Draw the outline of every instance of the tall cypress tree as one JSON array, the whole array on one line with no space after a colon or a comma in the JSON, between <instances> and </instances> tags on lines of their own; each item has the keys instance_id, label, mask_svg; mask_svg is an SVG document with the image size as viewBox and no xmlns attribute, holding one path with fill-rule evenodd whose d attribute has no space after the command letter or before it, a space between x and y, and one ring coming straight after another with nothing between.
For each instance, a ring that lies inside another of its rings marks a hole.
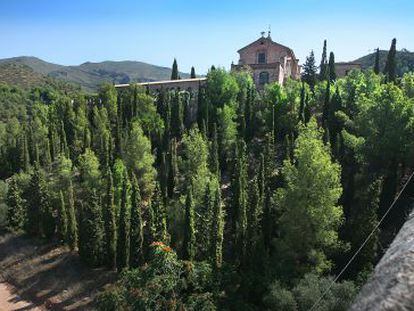
<instances>
[{"instance_id":1,"label":"tall cypress tree","mask_svg":"<svg viewBox=\"0 0 414 311\"><path fill-rule=\"evenodd\" d=\"M236 153L236 162L234 168L233 180L232 182L234 223L235 225L235 243L237 250L237 256L240 261L243 262L246 254L247 214L247 174L247 168L246 145L243 139L239 141Z\"/></svg>"},{"instance_id":2,"label":"tall cypress tree","mask_svg":"<svg viewBox=\"0 0 414 311\"><path fill-rule=\"evenodd\" d=\"M211 223L212 224L211 233L211 239L212 245L211 252L212 250L211 257L213 262L216 269L221 268L222 264L223 243L224 225L224 218L222 204L220 187L218 186L215 194L213 220Z\"/></svg>"},{"instance_id":3,"label":"tall cypress tree","mask_svg":"<svg viewBox=\"0 0 414 311\"><path fill-rule=\"evenodd\" d=\"M169 149L169 155L168 182L168 197L171 198L174 196L174 192L175 188L178 183L177 179L178 177L178 169L177 150L176 141L174 137L170 142Z\"/></svg>"},{"instance_id":4,"label":"tall cypress tree","mask_svg":"<svg viewBox=\"0 0 414 311\"><path fill-rule=\"evenodd\" d=\"M76 216L75 207L74 192L73 187L71 179L69 182L68 191L67 196L68 194L68 207L67 209L68 217L67 242L70 248L73 250L77 247L78 239L78 232Z\"/></svg>"},{"instance_id":5,"label":"tall cypress tree","mask_svg":"<svg viewBox=\"0 0 414 311\"><path fill-rule=\"evenodd\" d=\"M104 208L105 237L106 259L106 263L108 267L112 269L116 269L116 244L117 240L116 217L116 210L114 202L114 189L112 173L109 167L107 173L107 183L106 200Z\"/></svg>"},{"instance_id":6,"label":"tall cypress tree","mask_svg":"<svg viewBox=\"0 0 414 311\"><path fill-rule=\"evenodd\" d=\"M66 241L68 226L67 211L63 192L61 190L60 193L60 203L58 206L58 223L57 227L58 239L62 242L66 242Z\"/></svg>"},{"instance_id":7,"label":"tall cypress tree","mask_svg":"<svg viewBox=\"0 0 414 311\"><path fill-rule=\"evenodd\" d=\"M300 105L298 113L298 118L303 124L305 121L305 110L306 92L304 83L302 83L302 86L300 96Z\"/></svg>"},{"instance_id":8,"label":"tall cypress tree","mask_svg":"<svg viewBox=\"0 0 414 311\"><path fill-rule=\"evenodd\" d=\"M376 50L375 57L374 68L374 72L375 74L379 74L380 72L380 50L378 47Z\"/></svg>"},{"instance_id":9,"label":"tall cypress tree","mask_svg":"<svg viewBox=\"0 0 414 311\"><path fill-rule=\"evenodd\" d=\"M396 41L395 37L392 41L390 49L388 54L386 63L384 71L384 73L386 76L387 82L395 82L396 76Z\"/></svg>"},{"instance_id":10,"label":"tall cypress tree","mask_svg":"<svg viewBox=\"0 0 414 311\"><path fill-rule=\"evenodd\" d=\"M194 79L195 78L196 78L195 68L193 67L191 67L191 71L190 78Z\"/></svg>"},{"instance_id":11,"label":"tall cypress tree","mask_svg":"<svg viewBox=\"0 0 414 311\"><path fill-rule=\"evenodd\" d=\"M328 70L327 47L327 40L324 40L323 49L320 66L319 77L320 80L323 81L328 79Z\"/></svg>"},{"instance_id":12,"label":"tall cypress tree","mask_svg":"<svg viewBox=\"0 0 414 311\"><path fill-rule=\"evenodd\" d=\"M7 226L9 230L16 231L23 229L25 217L24 206L22 198L20 189L15 178L12 178L9 184L6 201L8 209L7 210Z\"/></svg>"},{"instance_id":13,"label":"tall cypress tree","mask_svg":"<svg viewBox=\"0 0 414 311\"><path fill-rule=\"evenodd\" d=\"M186 260L193 260L195 256L196 246L195 234L194 213L194 206L192 194L192 190L191 185L188 189L185 205L185 219L184 230L183 253L183 258Z\"/></svg>"},{"instance_id":14,"label":"tall cypress tree","mask_svg":"<svg viewBox=\"0 0 414 311\"><path fill-rule=\"evenodd\" d=\"M80 231L79 246L79 252L80 256L84 262L93 267L99 266L104 258L104 225L102 217L102 212L101 199L94 188L93 190L89 195L86 203L82 204L81 211Z\"/></svg>"},{"instance_id":15,"label":"tall cypress tree","mask_svg":"<svg viewBox=\"0 0 414 311\"><path fill-rule=\"evenodd\" d=\"M336 79L336 75L335 60L334 53L332 52L330 52L329 61L329 80L330 82L334 82Z\"/></svg>"},{"instance_id":16,"label":"tall cypress tree","mask_svg":"<svg viewBox=\"0 0 414 311\"><path fill-rule=\"evenodd\" d=\"M174 57L174 61L172 67L171 80L178 80L178 67L176 59Z\"/></svg>"},{"instance_id":17,"label":"tall cypress tree","mask_svg":"<svg viewBox=\"0 0 414 311\"><path fill-rule=\"evenodd\" d=\"M124 176L122 192L121 200L120 217L120 222L118 230L117 251L117 261L118 271L129 267L130 257L130 210L129 199L128 201L129 193L129 186L130 188L128 177L126 172Z\"/></svg>"},{"instance_id":18,"label":"tall cypress tree","mask_svg":"<svg viewBox=\"0 0 414 311\"><path fill-rule=\"evenodd\" d=\"M167 243L168 238L167 225L167 217L166 212L165 199L162 194L159 183L157 181L151 204L152 208L154 212L155 219L156 239L163 242Z\"/></svg>"},{"instance_id":19,"label":"tall cypress tree","mask_svg":"<svg viewBox=\"0 0 414 311\"><path fill-rule=\"evenodd\" d=\"M29 154L28 143L26 133L24 127L20 138L20 167L23 171L27 172L29 170L30 164L30 158Z\"/></svg>"},{"instance_id":20,"label":"tall cypress tree","mask_svg":"<svg viewBox=\"0 0 414 311\"><path fill-rule=\"evenodd\" d=\"M132 181L131 208L131 239L130 246L131 244L130 259L130 263L131 267L138 267L143 259L143 251L144 235L143 230L142 209L142 205L139 186L136 178L133 174Z\"/></svg>"},{"instance_id":21,"label":"tall cypress tree","mask_svg":"<svg viewBox=\"0 0 414 311\"><path fill-rule=\"evenodd\" d=\"M213 125L213 131L211 144L210 151L210 168L211 172L217 176L220 181L220 171L218 143L218 139L217 126L215 122Z\"/></svg>"}]
</instances>

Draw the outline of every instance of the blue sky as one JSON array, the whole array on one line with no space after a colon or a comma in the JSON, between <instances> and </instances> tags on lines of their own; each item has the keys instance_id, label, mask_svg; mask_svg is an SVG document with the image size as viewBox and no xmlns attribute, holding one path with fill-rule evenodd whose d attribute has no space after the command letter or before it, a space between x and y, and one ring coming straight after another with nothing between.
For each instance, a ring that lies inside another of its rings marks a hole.
<instances>
[{"instance_id":1,"label":"blue sky","mask_svg":"<svg viewBox=\"0 0 414 311\"><path fill-rule=\"evenodd\" d=\"M212 65L229 67L231 61L237 61L237 50L255 39L271 25L273 39L292 48L302 63L312 48L319 60L323 39L328 39L328 49L334 51L337 61L349 61L371 52L375 48L388 49L392 38L397 37L399 49L414 50L414 0L408 0L263 0L250 1L242 0L152 0L148 1L134 0L70 0L0 0L0 58L24 55L36 56L48 61L68 65L75 65L88 61L121 60L137 60L164 66L171 66L173 58L177 58L180 71L188 72L193 64L199 73L203 73Z\"/></svg>"}]
</instances>

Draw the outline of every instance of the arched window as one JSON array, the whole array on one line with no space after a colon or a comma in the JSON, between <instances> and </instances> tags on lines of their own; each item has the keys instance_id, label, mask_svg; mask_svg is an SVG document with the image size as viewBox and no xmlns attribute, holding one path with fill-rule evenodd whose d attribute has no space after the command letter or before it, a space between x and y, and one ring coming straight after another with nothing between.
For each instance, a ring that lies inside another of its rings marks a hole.
<instances>
[{"instance_id":1,"label":"arched window","mask_svg":"<svg viewBox=\"0 0 414 311\"><path fill-rule=\"evenodd\" d=\"M259 84L262 85L269 83L269 73L264 71L265 72L260 72L259 75Z\"/></svg>"}]
</instances>

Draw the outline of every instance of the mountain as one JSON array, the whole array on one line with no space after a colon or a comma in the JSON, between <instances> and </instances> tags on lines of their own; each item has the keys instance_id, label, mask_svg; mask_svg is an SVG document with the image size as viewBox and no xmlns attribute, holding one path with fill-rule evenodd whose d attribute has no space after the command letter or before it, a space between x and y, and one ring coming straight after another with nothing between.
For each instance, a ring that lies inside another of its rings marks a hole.
<instances>
[{"instance_id":1,"label":"mountain","mask_svg":"<svg viewBox=\"0 0 414 311\"><path fill-rule=\"evenodd\" d=\"M0 59L0 81L2 81L1 76L2 66L9 65L8 75L12 74L11 80L18 81L21 77L21 70L12 71L13 65L17 68L24 68L28 67L33 70L33 74L55 78L80 85L85 91L92 92L96 91L99 85L104 82L120 83L139 82L163 80L170 80L171 73L171 69L166 67L162 67L141 62L133 61L108 61L96 63L88 62L82 64L78 66L64 66L47 62L35 57L21 56L23 57L17 57L5 59ZM187 78L190 74L180 73L182 78Z\"/></svg>"},{"instance_id":2,"label":"mountain","mask_svg":"<svg viewBox=\"0 0 414 311\"><path fill-rule=\"evenodd\" d=\"M397 73L400 77L405 73L410 71L414 71L414 53L403 49L396 52L396 63ZM361 64L363 69L373 68L375 60L375 51L374 53L364 56L354 61ZM380 52L380 65L381 71L384 69L388 53L388 51L382 50Z\"/></svg>"}]
</instances>

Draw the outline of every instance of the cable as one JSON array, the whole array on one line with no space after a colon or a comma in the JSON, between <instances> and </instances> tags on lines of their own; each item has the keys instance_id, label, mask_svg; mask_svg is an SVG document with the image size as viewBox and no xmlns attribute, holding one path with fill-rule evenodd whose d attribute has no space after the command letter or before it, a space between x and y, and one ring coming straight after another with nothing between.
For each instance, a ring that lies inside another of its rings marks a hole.
<instances>
[{"instance_id":1,"label":"cable","mask_svg":"<svg viewBox=\"0 0 414 311\"><path fill-rule=\"evenodd\" d=\"M322 294L314 304L310 310L311 311L315 309L327 293L346 270L366 244L378 228L394 206L409 183L414 175L414 171L408 179L390 206L381 218L380 220L361 245L355 253L344 267L340 272L335 278L329 286Z\"/></svg>"}]
</instances>

